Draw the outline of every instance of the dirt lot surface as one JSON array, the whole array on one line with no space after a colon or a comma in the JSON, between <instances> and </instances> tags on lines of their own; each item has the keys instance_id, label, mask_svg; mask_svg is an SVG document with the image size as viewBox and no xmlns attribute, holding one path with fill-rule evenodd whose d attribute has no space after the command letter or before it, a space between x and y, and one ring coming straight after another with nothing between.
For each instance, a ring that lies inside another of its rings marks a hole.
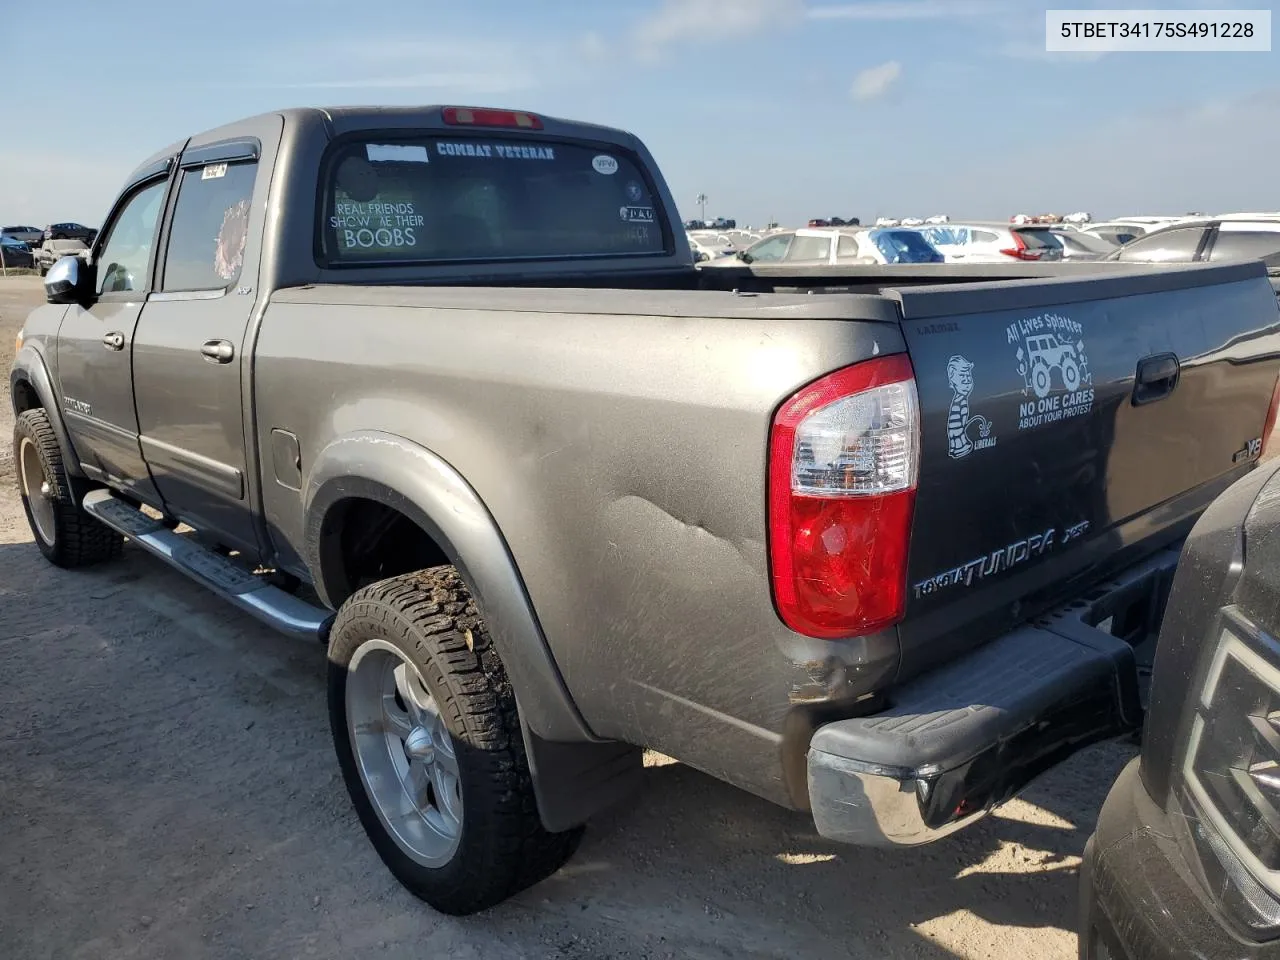
<instances>
[{"instance_id":1,"label":"dirt lot surface","mask_svg":"<svg viewBox=\"0 0 1280 960\"><path fill-rule=\"evenodd\" d=\"M324 651L278 637L134 548L117 564L77 574L55 570L36 551L14 488L8 402L0 411L0 723L0 956L16 958L358 958L856 957L1073 958L1078 858L1107 788L1134 748L1114 742L1085 752L976 828L927 849L879 852L842 848L816 837L810 822L651 754L647 791L634 803L594 822L578 855L555 877L485 915L461 920L438 916L404 892L383 868L354 819L333 759L324 711ZM15 331L41 292L34 277L0 281L0 369L8 370Z\"/></svg>"}]
</instances>

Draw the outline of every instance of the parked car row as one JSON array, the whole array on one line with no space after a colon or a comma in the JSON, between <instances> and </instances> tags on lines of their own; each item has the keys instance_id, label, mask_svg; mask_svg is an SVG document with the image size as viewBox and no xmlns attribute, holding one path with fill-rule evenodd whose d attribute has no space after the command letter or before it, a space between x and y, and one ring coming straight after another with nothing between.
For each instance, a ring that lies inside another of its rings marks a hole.
<instances>
[{"instance_id":1,"label":"parked car row","mask_svg":"<svg viewBox=\"0 0 1280 960\"><path fill-rule=\"evenodd\" d=\"M45 241L56 240L78 240L90 247L97 234L97 229L73 222L59 222L50 224L43 228L26 225L17 225L0 227L0 238L15 241L33 249Z\"/></svg>"},{"instance_id":2,"label":"parked car row","mask_svg":"<svg viewBox=\"0 0 1280 960\"><path fill-rule=\"evenodd\" d=\"M761 233L746 231L690 231L689 240L698 262L716 266L735 258L744 262L911 263L969 263L1121 261L1151 263L1187 263L1260 258L1280 250L1280 214L1233 214L1216 218L1131 218L1094 224L978 221L919 223L878 220L876 227L842 226L814 226L823 221L810 221L810 227ZM925 241L903 237L909 231Z\"/></svg>"}]
</instances>

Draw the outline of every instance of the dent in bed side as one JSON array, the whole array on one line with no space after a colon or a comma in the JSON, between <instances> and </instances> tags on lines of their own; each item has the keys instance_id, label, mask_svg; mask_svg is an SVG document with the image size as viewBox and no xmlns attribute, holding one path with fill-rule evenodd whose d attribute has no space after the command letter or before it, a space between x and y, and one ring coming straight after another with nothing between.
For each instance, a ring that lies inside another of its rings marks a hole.
<instances>
[{"instance_id":1,"label":"dent in bed side","mask_svg":"<svg viewBox=\"0 0 1280 960\"><path fill-rule=\"evenodd\" d=\"M592 742L596 740L574 705L548 647L519 574L505 542L487 508L457 471L429 450L397 436L377 431L363 431L334 440L321 451L310 471L304 489L305 536L301 551L323 600L332 607L339 600L343 577L338 564L336 537L325 525L341 502L355 497L385 504L411 519L437 543L474 593L517 694L524 719L536 735L552 742Z\"/></svg>"}]
</instances>

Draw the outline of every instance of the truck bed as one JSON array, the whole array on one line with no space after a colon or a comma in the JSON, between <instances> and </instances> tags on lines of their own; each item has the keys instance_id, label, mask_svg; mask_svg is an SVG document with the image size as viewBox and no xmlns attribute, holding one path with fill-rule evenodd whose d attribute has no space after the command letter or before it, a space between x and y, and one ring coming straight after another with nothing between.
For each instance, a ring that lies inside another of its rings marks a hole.
<instances>
[{"instance_id":1,"label":"truck bed","mask_svg":"<svg viewBox=\"0 0 1280 960\"><path fill-rule=\"evenodd\" d=\"M898 269L876 269L879 294L558 288L320 285L278 290L268 305L255 355L260 456L270 464L269 430L286 423L312 444L300 451L304 468L334 436L368 429L411 439L440 455L472 483L506 538L569 690L597 734L656 747L764 795L787 802L774 757L789 735L787 716L809 699L848 702L986 641L1178 538L1211 497L1252 464L1232 455L1261 433L1280 358L1275 299L1259 264L1123 271L1098 279L1094 263L1077 278L889 286ZM804 638L783 626L772 607L765 503L768 426L780 403L809 381L860 360L906 352L915 370L921 413L921 465L910 547L906 619L872 636L833 641ZM1060 355L1041 398L1017 368L1025 337L1043 329L1070 333L1081 382L1066 390ZM1169 351L1182 359L1181 379L1167 399L1132 405L1137 361ZM303 501L276 484L264 488L266 518L283 543L303 541ZM973 366L966 418L991 423L990 433L959 440L949 363L956 356ZM784 268L788 283L827 278ZM1066 414L1019 413L1043 401ZM1064 326L1036 326L1045 317L1065 318Z\"/></svg>"}]
</instances>

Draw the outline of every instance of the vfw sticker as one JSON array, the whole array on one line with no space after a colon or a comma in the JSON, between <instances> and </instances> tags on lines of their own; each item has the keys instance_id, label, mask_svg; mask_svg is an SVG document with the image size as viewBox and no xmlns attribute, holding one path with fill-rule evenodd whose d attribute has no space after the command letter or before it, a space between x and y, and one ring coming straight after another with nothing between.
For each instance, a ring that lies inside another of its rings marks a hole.
<instances>
[{"instance_id":1,"label":"vfw sticker","mask_svg":"<svg viewBox=\"0 0 1280 960\"><path fill-rule=\"evenodd\" d=\"M976 451L996 446L992 423L981 415L970 416L969 400L974 388L974 364L961 355L953 355L947 362L947 378L952 391L952 398L948 410L947 427L949 456L954 459L962 459Z\"/></svg>"},{"instance_id":2,"label":"vfw sticker","mask_svg":"<svg viewBox=\"0 0 1280 960\"><path fill-rule=\"evenodd\" d=\"M1016 346L1015 356L1018 372L1024 380L1023 394L1027 399L1019 404L1018 428L1022 430L1088 414L1092 407L1094 393L1081 324L1061 315L1044 314L1011 323L1006 332L1008 344Z\"/></svg>"}]
</instances>

